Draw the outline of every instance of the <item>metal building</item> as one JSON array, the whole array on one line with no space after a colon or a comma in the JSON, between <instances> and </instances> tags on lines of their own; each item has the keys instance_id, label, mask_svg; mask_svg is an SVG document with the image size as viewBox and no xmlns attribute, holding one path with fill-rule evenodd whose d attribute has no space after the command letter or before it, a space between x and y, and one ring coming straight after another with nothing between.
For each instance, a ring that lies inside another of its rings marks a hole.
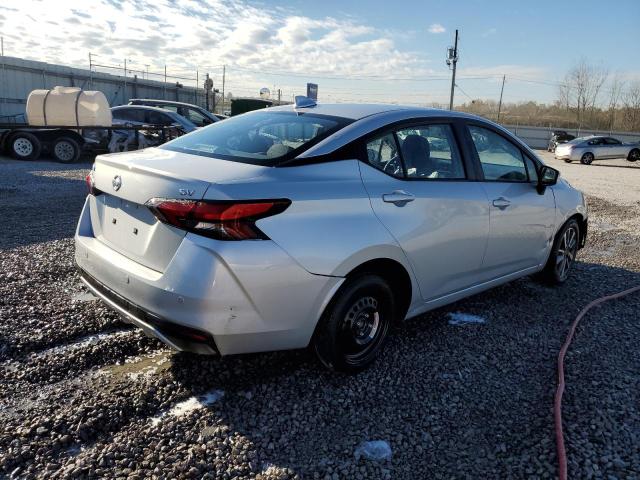
<instances>
[{"instance_id":1,"label":"metal building","mask_svg":"<svg viewBox=\"0 0 640 480\"><path fill-rule=\"evenodd\" d=\"M16 121L23 123L27 97L33 89L50 89L56 86L77 86L87 90L98 90L104 93L111 106L126 104L130 98L151 98L172 100L205 106L205 93L203 89L180 84L139 78L135 75L129 76L111 74L23 59L5 56L0 58L0 123Z\"/></svg>"}]
</instances>

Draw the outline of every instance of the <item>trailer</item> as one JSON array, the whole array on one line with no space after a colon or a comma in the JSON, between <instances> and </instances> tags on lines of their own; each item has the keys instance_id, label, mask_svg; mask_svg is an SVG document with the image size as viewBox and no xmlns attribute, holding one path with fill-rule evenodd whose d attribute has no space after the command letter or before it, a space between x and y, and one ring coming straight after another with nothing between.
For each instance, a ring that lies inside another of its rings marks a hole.
<instances>
[{"instance_id":1,"label":"trailer","mask_svg":"<svg viewBox=\"0 0 640 480\"><path fill-rule=\"evenodd\" d=\"M83 126L35 126L26 124L6 123L0 125L0 152L6 152L14 158L21 160L36 160L43 154L51 155L56 161L63 163L72 163L78 160L84 152L95 154L117 151L124 145L125 150L138 149L161 144L179 136L183 133L175 126L149 125Z\"/></svg>"}]
</instances>

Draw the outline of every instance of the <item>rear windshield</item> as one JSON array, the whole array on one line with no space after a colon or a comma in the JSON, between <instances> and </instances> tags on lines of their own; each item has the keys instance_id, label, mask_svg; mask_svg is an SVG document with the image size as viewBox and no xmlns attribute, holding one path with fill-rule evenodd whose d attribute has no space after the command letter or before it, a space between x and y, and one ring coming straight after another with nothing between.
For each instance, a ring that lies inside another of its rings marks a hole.
<instances>
[{"instance_id":1,"label":"rear windshield","mask_svg":"<svg viewBox=\"0 0 640 480\"><path fill-rule=\"evenodd\" d=\"M308 113L259 111L233 117L198 130L167 143L160 148L181 152L259 165L274 165L292 158L348 124L352 121L344 118Z\"/></svg>"}]
</instances>

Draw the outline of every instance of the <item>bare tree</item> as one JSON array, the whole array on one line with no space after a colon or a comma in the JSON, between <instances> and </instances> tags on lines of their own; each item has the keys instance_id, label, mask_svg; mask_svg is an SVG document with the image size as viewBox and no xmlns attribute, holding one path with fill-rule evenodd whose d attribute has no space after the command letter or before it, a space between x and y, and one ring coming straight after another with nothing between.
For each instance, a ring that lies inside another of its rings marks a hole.
<instances>
[{"instance_id":1,"label":"bare tree","mask_svg":"<svg viewBox=\"0 0 640 480\"><path fill-rule=\"evenodd\" d=\"M618 71L613 77L610 83L609 94L609 112L610 116L609 125L609 129L613 131L615 123L616 111L620 102L623 91L625 84L624 80Z\"/></svg>"},{"instance_id":2,"label":"bare tree","mask_svg":"<svg viewBox=\"0 0 640 480\"><path fill-rule=\"evenodd\" d=\"M566 83L561 83L558 87L558 105L568 111L570 110L571 102L571 87Z\"/></svg>"},{"instance_id":3,"label":"bare tree","mask_svg":"<svg viewBox=\"0 0 640 480\"><path fill-rule=\"evenodd\" d=\"M589 109L592 117L595 106L597 102L600 91L608 76L608 71L604 67L591 65L583 58L567 73L564 83L571 92L571 97L575 103L578 123L582 125L585 121L587 109Z\"/></svg>"},{"instance_id":4,"label":"bare tree","mask_svg":"<svg viewBox=\"0 0 640 480\"><path fill-rule=\"evenodd\" d=\"M625 127L632 131L640 130L640 80L636 80L629 85L629 86L626 90L623 98L624 110L624 121Z\"/></svg>"}]
</instances>

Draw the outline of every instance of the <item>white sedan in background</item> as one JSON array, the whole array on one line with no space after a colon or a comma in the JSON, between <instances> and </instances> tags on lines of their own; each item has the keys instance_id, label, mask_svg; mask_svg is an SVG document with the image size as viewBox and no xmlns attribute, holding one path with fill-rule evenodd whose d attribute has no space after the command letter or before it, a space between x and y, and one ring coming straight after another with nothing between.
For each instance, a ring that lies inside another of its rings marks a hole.
<instances>
[{"instance_id":1,"label":"white sedan in background","mask_svg":"<svg viewBox=\"0 0 640 480\"><path fill-rule=\"evenodd\" d=\"M612 137L596 136L589 136L577 138L566 143L558 145L555 150L555 158L563 160L568 163L575 161L579 161L585 165L591 164L594 160L598 160L618 158L624 158L631 162L640 161L640 143L624 143Z\"/></svg>"}]
</instances>

